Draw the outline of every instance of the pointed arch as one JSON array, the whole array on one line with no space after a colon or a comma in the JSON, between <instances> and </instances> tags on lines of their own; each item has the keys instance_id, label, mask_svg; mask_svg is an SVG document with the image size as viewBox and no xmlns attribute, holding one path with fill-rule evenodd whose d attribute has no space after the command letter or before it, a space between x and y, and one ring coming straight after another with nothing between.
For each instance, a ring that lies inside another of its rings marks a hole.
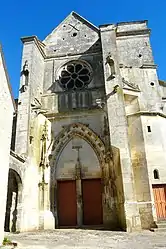
<instances>
[{"instance_id":1,"label":"pointed arch","mask_svg":"<svg viewBox=\"0 0 166 249\"><path fill-rule=\"evenodd\" d=\"M54 164L58 155L59 155L67 143L74 137L79 137L83 139L92 147L98 158L101 168L106 158L105 151L105 147L104 143L98 135L86 125L81 123L75 123L64 127L63 126L63 130L58 134L53 143L52 147L52 151L50 156L49 157L49 158L52 163L50 164Z\"/></svg>"}]
</instances>

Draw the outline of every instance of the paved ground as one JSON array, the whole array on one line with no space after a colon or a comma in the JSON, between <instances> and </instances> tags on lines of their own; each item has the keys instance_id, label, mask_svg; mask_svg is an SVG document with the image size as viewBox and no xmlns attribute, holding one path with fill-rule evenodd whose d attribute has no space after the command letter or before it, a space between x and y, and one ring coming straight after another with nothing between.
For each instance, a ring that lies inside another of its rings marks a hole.
<instances>
[{"instance_id":1,"label":"paved ground","mask_svg":"<svg viewBox=\"0 0 166 249\"><path fill-rule=\"evenodd\" d=\"M82 230L78 229L68 229L62 230L63 229L59 230L28 233L12 234L6 234L7 237L14 240L18 242L18 249L68 249L74 248L81 249L107 249L111 248L122 249L126 248L129 249L135 249L166 248L166 232L154 232L146 231L138 233L113 232L109 231Z\"/></svg>"}]
</instances>

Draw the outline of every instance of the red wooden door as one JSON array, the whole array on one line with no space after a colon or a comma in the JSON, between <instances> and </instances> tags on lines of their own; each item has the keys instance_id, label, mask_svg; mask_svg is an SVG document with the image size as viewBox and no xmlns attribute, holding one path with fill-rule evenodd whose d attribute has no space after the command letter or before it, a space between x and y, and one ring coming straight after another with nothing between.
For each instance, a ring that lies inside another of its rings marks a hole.
<instances>
[{"instance_id":1,"label":"red wooden door","mask_svg":"<svg viewBox=\"0 0 166 249\"><path fill-rule=\"evenodd\" d=\"M156 211L158 219L166 219L166 185L153 185L153 190L155 203Z\"/></svg>"},{"instance_id":2,"label":"red wooden door","mask_svg":"<svg viewBox=\"0 0 166 249\"><path fill-rule=\"evenodd\" d=\"M77 224L77 214L76 195L76 185L75 181L71 181L73 180L69 181L58 181L57 190L58 209L58 218L59 226L76 226Z\"/></svg>"},{"instance_id":3,"label":"red wooden door","mask_svg":"<svg viewBox=\"0 0 166 249\"><path fill-rule=\"evenodd\" d=\"M85 179L87 180L82 180L82 186L83 204L83 224L86 225L100 225L103 223L103 219L102 200L102 194L101 179Z\"/></svg>"}]
</instances>

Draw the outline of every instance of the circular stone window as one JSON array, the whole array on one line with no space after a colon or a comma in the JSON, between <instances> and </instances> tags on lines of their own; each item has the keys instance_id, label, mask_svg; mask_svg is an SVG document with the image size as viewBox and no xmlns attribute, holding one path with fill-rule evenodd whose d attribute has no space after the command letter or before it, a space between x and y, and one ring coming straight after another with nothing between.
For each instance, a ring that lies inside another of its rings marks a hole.
<instances>
[{"instance_id":1,"label":"circular stone window","mask_svg":"<svg viewBox=\"0 0 166 249\"><path fill-rule=\"evenodd\" d=\"M66 90L71 90L80 89L85 87L91 82L92 76L92 70L90 66L86 63L82 61L73 61L69 62L60 69L58 76L58 80L62 88Z\"/></svg>"}]
</instances>

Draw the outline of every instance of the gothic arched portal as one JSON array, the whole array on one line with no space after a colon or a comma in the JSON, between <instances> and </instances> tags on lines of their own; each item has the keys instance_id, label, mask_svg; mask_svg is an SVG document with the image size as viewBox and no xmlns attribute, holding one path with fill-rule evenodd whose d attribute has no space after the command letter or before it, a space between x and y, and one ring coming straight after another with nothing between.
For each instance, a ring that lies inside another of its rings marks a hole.
<instances>
[{"instance_id":1,"label":"gothic arched portal","mask_svg":"<svg viewBox=\"0 0 166 249\"><path fill-rule=\"evenodd\" d=\"M111 169L112 159L105 154L105 145L98 135L90 129L85 124L75 123L64 128L55 139L52 147L52 151L50 156L51 176L51 209L55 216L56 226L73 226L94 225L102 225L107 222L106 219L109 219L108 214L108 209L110 208L114 209L112 203L110 207L109 200L113 195L111 187ZM110 210L109 213L111 214L116 210Z\"/></svg>"}]
</instances>

